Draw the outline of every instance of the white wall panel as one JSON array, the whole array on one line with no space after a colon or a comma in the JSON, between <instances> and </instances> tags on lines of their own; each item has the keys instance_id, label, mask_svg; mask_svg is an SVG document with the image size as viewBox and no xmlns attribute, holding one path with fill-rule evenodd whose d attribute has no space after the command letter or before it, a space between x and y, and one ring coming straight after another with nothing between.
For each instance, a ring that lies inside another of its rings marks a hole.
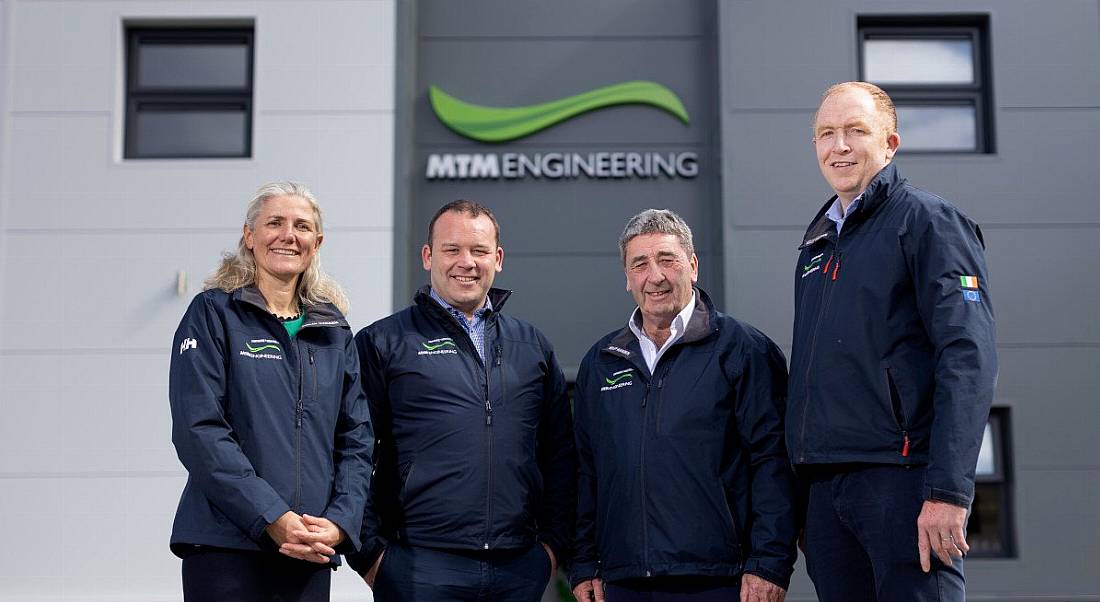
<instances>
[{"instance_id":1,"label":"white wall panel","mask_svg":"<svg viewBox=\"0 0 1100 602\"><path fill-rule=\"evenodd\" d=\"M325 212L327 230L322 255L325 267L344 285L352 299L351 323L356 329L391 312L393 219L394 0L253 2L249 1L0 1L0 65L11 62L0 74L3 174L0 201L0 414L0 512L14 523L8 535L24 542L49 541L48 550L0 547L0 600L180 600L179 561L167 550L171 521L186 476L171 446L167 380L172 335L185 308L223 252L235 247L246 201L261 182L297 178L315 190ZM225 160L121 160L124 22L169 24L178 19L254 22L256 37L252 158ZM369 599L359 577L343 569L337 579L337 599ZM176 273L182 269L189 277L187 294L176 295Z\"/></svg>"}]
</instances>

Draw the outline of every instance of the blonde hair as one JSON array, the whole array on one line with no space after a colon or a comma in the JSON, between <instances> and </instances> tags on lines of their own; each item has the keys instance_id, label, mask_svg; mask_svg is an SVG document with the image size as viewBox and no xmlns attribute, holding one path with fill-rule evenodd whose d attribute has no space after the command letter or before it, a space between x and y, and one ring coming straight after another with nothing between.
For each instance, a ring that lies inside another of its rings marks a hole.
<instances>
[{"instance_id":1,"label":"blonde hair","mask_svg":"<svg viewBox=\"0 0 1100 602\"><path fill-rule=\"evenodd\" d=\"M300 276L297 285L297 298L302 307L330 302L346 315L349 310L349 302L341 286L321 269L319 254L314 254L309 266ZM225 253L218 268L204 283L204 290L216 288L231 292L244 287L254 285L256 281L256 264L254 254L246 245L242 234L236 251ZM300 183L288 181L266 183L258 189L246 209L245 226L252 231L266 201L279 196L290 196L300 198L308 202L314 214L318 235L324 234L321 211L315 197L307 187Z\"/></svg>"}]
</instances>

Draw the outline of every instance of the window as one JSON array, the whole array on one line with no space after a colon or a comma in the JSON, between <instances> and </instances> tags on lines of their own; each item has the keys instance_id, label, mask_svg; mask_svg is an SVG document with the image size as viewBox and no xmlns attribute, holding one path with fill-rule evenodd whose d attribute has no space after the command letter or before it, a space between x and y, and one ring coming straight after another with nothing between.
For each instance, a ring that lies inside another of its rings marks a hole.
<instances>
[{"instance_id":1,"label":"window","mask_svg":"<svg viewBox=\"0 0 1100 602\"><path fill-rule=\"evenodd\" d=\"M880 86L892 97L896 106L903 152L942 152L993 153L990 71L987 17L963 17L950 18L866 17L859 20L860 79Z\"/></svg>"},{"instance_id":2,"label":"window","mask_svg":"<svg viewBox=\"0 0 1100 602\"><path fill-rule=\"evenodd\" d=\"M158 28L132 27L127 30L127 85L124 157L129 158L203 158L251 156L253 28Z\"/></svg>"},{"instance_id":3,"label":"window","mask_svg":"<svg viewBox=\"0 0 1100 602\"><path fill-rule=\"evenodd\" d=\"M975 496L968 525L967 540L971 547L969 555L973 557L1015 557L1013 521L1013 501L1011 493L1012 473L1010 448L1009 410L1003 407L996 407L991 410L982 443L976 470Z\"/></svg>"}]
</instances>

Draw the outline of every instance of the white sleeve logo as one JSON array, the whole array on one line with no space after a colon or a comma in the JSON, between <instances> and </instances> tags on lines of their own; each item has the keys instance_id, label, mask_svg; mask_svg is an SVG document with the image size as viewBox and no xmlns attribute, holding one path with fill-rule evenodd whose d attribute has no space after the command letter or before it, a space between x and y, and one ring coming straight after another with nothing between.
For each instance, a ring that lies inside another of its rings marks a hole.
<instances>
[{"instance_id":1,"label":"white sleeve logo","mask_svg":"<svg viewBox=\"0 0 1100 602\"><path fill-rule=\"evenodd\" d=\"M193 338L187 338L182 341L180 347L179 354L181 354L185 351L189 349L197 349L197 340Z\"/></svg>"}]
</instances>

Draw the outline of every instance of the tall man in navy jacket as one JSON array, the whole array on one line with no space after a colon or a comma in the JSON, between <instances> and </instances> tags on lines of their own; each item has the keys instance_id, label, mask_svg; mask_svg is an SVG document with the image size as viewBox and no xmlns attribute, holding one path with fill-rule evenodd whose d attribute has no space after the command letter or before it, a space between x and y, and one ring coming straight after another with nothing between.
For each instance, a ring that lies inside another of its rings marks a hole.
<instances>
[{"instance_id":1,"label":"tall man in navy jacket","mask_svg":"<svg viewBox=\"0 0 1100 602\"><path fill-rule=\"evenodd\" d=\"M356 337L364 384L376 425L377 451L375 484L363 518L362 553L347 559L362 574L378 600L480 600L538 602L559 560L565 560L574 527L576 462L566 384L550 344L536 328L501 312L511 292L490 287L503 262L498 223L488 208L472 201L456 201L441 208L431 220L421 258L431 282L416 294L413 305L362 330Z\"/></svg>"},{"instance_id":2,"label":"tall man in navy jacket","mask_svg":"<svg viewBox=\"0 0 1100 602\"><path fill-rule=\"evenodd\" d=\"M808 570L822 602L862 600L964 600L962 557L968 550L964 528L974 492L975 467L993 392L996 369L994 329L981 233L978 226L945 200L909 184L891 161L901 142L893 102L880 88L863 82L849 82L827 89L815 117L812 136L819 168L835 194L818 212L804 238L796 271L795 318L786 443L808 494L805 539Z\"/></svg>"},{"instance_id":3,"label":"tall man in navy jacket","mask_svg":"<svg viewBox=\"0 0 1100 602\"><path fill-rule=\"evenodd\" d=\"M637 304L626 325L601 338L583 359L576 384L575 421L579 456L577 553L571 576L576 597L582 601L725 601L778 602L784 599L795 558L796 486L783 443L783 420L787 372L785 358L776 345L756 329L716 310L707 293L695 286L699 270L689 226L672 211L650 209L631 218L619 240L627 287Z\"/></svg>"}]
</instances>

